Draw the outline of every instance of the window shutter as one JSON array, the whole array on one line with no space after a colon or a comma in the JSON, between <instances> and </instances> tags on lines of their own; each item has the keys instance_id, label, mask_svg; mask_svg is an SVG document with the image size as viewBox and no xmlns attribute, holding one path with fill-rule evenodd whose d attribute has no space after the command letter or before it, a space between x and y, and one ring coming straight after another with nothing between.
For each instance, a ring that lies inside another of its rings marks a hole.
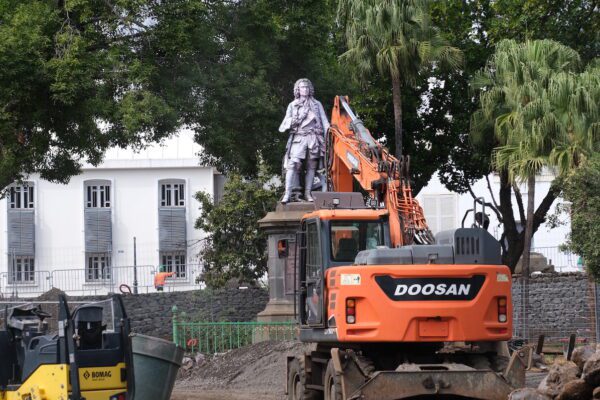
<instances>
[{"instance_id":1,"label":"window shutter","mask_svg":"<svg viewBox=\"0 0 600 400\"><path fill-rule=\"evenodd\" d=\"M112 232L111 209L86 209L84 213L85 237L85 252L102 253L106 253L111 251L112 247Z\"/></svg>"},{"instance_id":2,"label":"window shutter","mask_svg":"<svg viewBox=\"0 0 600 400\"><path fill-rule=\"evenodd\" d=\"M159 251L178 251L186 249L186 225L185 208L159 208Z\"/></svg>"},{"instance_id":3,"label":"window shutter","mask_svg":"<svg viewBox=\"0 0 600 400\"><path fill-rule=\"evenodd\" d=\"M34 256L34 234L35 230L34 221L34 210L8 210L8 251L9 255L22 256Z\"/></svg>"},{"instance_id":4,"label":"window shutter","mask_svg":"<svg viewBox=\"0 0 600 400\"><path fill-rule=\"evenodd\" d=\"M432 232L436 234L442 231L456 228L457 226L456 210L457 206L457 197L453 194L443 194L438 195L423 195L423 208L427 223Z\"/></svg>"}]
</instances>

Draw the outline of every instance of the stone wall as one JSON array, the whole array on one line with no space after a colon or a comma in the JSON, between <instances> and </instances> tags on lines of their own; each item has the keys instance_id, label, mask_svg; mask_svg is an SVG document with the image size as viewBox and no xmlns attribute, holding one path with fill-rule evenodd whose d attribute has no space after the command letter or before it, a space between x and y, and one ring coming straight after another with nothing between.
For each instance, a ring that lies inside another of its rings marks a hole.
<instances>
[{"instance_id":1,"label":"stone wall","mask_svg":"<svg viewBox=\"0 0 600 400\"><path fill-rule=\"evenodd\" d=\"M595 304L594 285L585 273L567 273L565 274L550 274L534 275L529 281L529 301L527 325L527 332L524 333L521 314L522 306L522 291L521 278L514 278L512 291L514 311L514 335L521 337L526 335L533 339L542 334L551 339L565 339L572 333L577 334L578 338L585 338L591 342L596 342L595 321Z\"/></svg>"},{"instance_id":2,"label":"stone wall","mask_svg":"<svg viewBox=\"0 0 600 400\"><path fill-rule=\"evenodd\" d=\"M241 290L236 288L227 288L218 290L204 290L181 292L158 293L123 296L125 307L132 322L132 331L139 333L168 339L172 339L172 306L177 306L179 315L193 321L250 321L255 319L257 314L264 309L268 300L268 291L261 288L250 288ZM68 301L98 301L106 299L106 297L98 297L69 297ZM48 292L38 300L57 301L57 293ZM43 305L44 309L55 315L57 314L55 306ZM49 321L52 327L54 321Z\"/></svg>"},{"instance_id":3,"label":"stone wall","mask_svg":"<svg viewBox=\"0 0 600 400\"><path fill-rule=\"evenodd\" d=\"M209 290L133 295L124 296L125 306L131 318L134 331L144 334L167 338L172 337L172 307L176 305L180 313L184 312L190 321L247 321L254 320L257 314L264 309L268 300L268 293L265 289L253 288L242 290L235 288L228 288L214 291ZM587 275L580 273L548 274L535 276L530 279L530 302L528 322L528 336L533 338L542 333L548 338L565 339L571 332L595 342L595 315L594 286L588 279ZM520 277L513 280L514 336L523 337L521 318L521 292ZM70 301L91 301L105 299L101 297L70 297ZM39 300L56 300L56 294L48 293Z\"/></svg>"}]
</instances>

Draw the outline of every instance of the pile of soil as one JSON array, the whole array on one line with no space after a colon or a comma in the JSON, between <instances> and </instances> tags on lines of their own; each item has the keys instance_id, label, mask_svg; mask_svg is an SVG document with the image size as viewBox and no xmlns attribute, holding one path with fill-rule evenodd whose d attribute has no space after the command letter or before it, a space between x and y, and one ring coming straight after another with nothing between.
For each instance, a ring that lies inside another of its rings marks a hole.
<instances>
[{"instance_id":1,"label":"pile of soil","mask_svg":"<svg viewBox=\"0 0 600 400\"><path fill-rule=\"evenodd\" d=\"M304 350L310 350L309 345L294 341L276 342L265 341L249 346L214 355L203 355L195 356L196 360L186 367L181 368L172 400L221 400L227 399L246 400L253 399L276 400L283 399L286 383L286 356L302 354ZM536 387L546 375L546 371L536 373L528 373L527 380L527 387Z\"/></svg>"},{"instance_id":2,"label":"pile of soil","mask_svg":"<svg viewBox=\"0 0 600 400\"><path fill-rule=\"evenodd\" d=\"M258 394L267 394L271 396L283 396L286 383L286 355L301 354L307 345L294 341L275 342L269 340L216 355L196 357L197 361L193 367L186 370L182 368L175 387L175 391L191 391L201 389L220 389L236 391L241 390Z\"/></svg>"}]
</instances>

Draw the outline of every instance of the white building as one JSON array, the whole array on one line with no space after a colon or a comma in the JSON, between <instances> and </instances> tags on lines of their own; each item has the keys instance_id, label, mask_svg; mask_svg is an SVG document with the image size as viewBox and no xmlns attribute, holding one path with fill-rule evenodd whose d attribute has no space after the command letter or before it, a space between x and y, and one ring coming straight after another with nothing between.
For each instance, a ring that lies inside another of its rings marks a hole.
<instances>
[{"instance_id":1,"label":"white building","mask_svg":"<svg viewBox=\"0 0 600 400\"><path fill-rule=\"evenodd\" d=\"M416 198L422 206L429 226L434 234L440 231L460 226L467 210L473 209L474 205L473 197L468 193L460 194L449 192L435 174L426 187L421 190ZM570 253L560 251L559 246L566 242L566 237L570 231L570 221L566 215L565 225L550 229L547 223L542 224L533 237L532 250L544 255L557 271L570 271L581 270L577 263L578 257ZM537 208L548 191L554 176L549 173L536 177L535 207ZM488 208L486 212L490 219L490 224L488 230L496 239L500 239L504 228L498 221L494 212ZM485 198L486 202L493 203L486 180L482 179L474 184L472 188L476 196ZM489 179L491 188L498 203L499 183L498 175L490 174ZM527 184L521 184L520 188L526 213L527 201ZM513 194L512 202L517 223L520 223L517 203ZM557 204L564 203L564 199L558 198L551 207L549 214L554 212ZM465 221L465 227L470 226L473 222L473 214L469 213ZM481 211L480 205L477 211Z\"/></svg>"},{"instance_id":2,"label":"white building","mask_svg":"<svg viewBox=\"0 0 600 400\"><path fill-rule=\"evenodd\" d=\"M5 256L0 258L0 296L39 294L54 286L72 295L103 293L133 288L135 262L139 292L153 291L153 278L160 267L175 273L167 286L168 290L186 289L197 286L195 280L201 271L197 256L203 234L193 226L200 213L199 206L193 195L200 190L218 198L223 179L214 168L199 165L198 158L199 146L193 142L193 132L185 131L159 145L154 145L138 153L129 150L113 149L108 152L104 162L97 167L85 165L80 175L73 177L67 185L50 183L34 175L29 177L26 185L13 186L5 199L0 200L0 253ZM136 238L136 250L134 255L134 238Z\"/></svg>"}]
</instances>

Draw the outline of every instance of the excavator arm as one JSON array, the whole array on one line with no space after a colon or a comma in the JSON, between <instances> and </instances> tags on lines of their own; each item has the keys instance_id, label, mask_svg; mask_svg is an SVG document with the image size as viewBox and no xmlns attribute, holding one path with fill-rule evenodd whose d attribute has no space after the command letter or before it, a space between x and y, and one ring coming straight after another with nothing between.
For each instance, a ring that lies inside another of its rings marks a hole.
<instances>
[{"instance_id":1,"label":"excavator arm","mask_svg":"<svg viewBox=\"0 0 600 400\"><path fill-rule=\"evenodd\" d=\"M426 223L421 206L413 197L409 177L409 157L403 157L398 159L374 139L361 120L357 117L349 106L347 97L336 96L332 113L331 126L327 134L327 146L326 165L329 190L340 192L355 192L356 184L369 195L371 205L378 208L383 207L388 210L392 247L413 244L434 244L434 238Z\"/></svg>"}]
</instances>

